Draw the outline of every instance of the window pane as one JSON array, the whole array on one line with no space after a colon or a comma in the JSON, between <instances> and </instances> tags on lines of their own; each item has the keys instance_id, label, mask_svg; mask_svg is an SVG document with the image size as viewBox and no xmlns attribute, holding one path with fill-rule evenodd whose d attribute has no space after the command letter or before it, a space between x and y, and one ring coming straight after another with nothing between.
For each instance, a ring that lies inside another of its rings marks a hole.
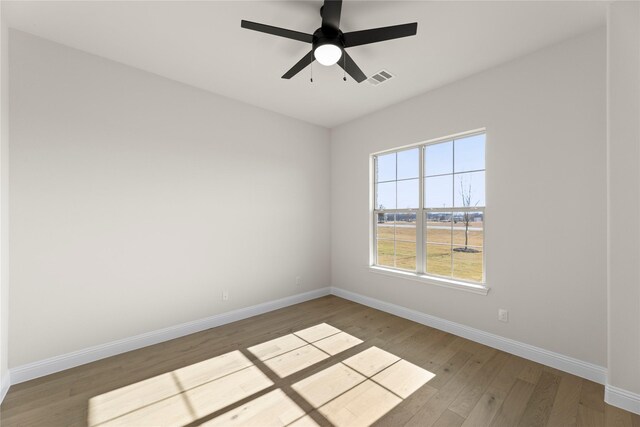
<instances>
[{"instance_id":1,"label":"window pane","mask_svg":"<svg viewBox=\"0 0 640 427\"><path fill-rule=\"evenodd\" d=\"M394 267L394 240L377 240L377 265L387 266Z\"/></svg>"},{"instance_id":2,"label":"window pane","mask_svg":"<svg viewBox=\"0 0 640 427\"><path fill-rule=\"evenodd\" d=\"M479 172L456 174L455 177L455 207L485 207L485 172L483 171Z\"/></svg>"},{"instance_id":3,"label":"window pane","mask_svg":"<svg viewBox=\"0 0 640 427\"><path fill-rule=\"evenodd\" d=\"M424 191L424 203L426 208L434 208L451 207L453 200L453 182L452 175L447 175L435 177L425 178Z\"/></svg>"},{"instance_id":4,"label":"window pane","mask_svg":"<svg viewBox=\"0 0 640 427\"><path fill-rule=\"evenodd\" d=\"M449 174L453 172L453 141L440 143L426 146L425 151L424 172L426 176Z\"/></svg>"},{"instance_id":5,"label":"window pane","mask_svg":"<svg viewBox=\"0 0 640 427\"><path fill-rule=\"evenodd\" d=\"M376 227L377 235L377 239L394 239L394 231L395 229L394 225L395 219L395 214L391 213L379 213L377 216L377 222Z\"/></svg>"},{"instance_id":6,"label":"window pane","mask_svg":"<svg viewBox=\"0 0 640 427\"><path fill-rule=\"evenodd\" d=\"M396 182L389 182L385 183L376 184L376 209L382 210L383 209L396 209Z\"/></svg>"},{"instance_id":7,"label":"window pane","mask_svg":"<svg viewBox=\"0 0 640 427\"><path fill-rule=\"evenodd\" d=\"M410 179L412 180L400 181L397 182L397 208L400 209L419 208L419 183L418 179Z\"/></svg>"},{"instance_id":8,"label":"window pane","mask_svg":"<svg viewBox=\"0 0 640 427\"><path fill-rule=\"evenodd\" d=\"M396 267L409 270L416 270L416 244L411 242L406 242L396 241Z\"/></svg>"},{"instance_id":9,"label":"window pane","mask_svg":"<svg viewBox=\"0 0 640 427\"><path fill-rule=\"evenodd\" d=\"M454 215L453 244L465 247L471 246L482 247L483 245L483 212L456 212Z\"/></svg>"},{"instance_id":10,"label":"window pane","mask_svg":"<svg viewBox=\"0 0 640 427\"><path fill-rule=\"evenodd\" d=\"M416 242L416 213L398 213L396 216L395 239L398 241L403 241Z\"/></svg>"},{"instance_id":11,"label":"window pane","mask_svg":"<svg viewBox=\"0 0 640 427\"><path fill-rule=\"evenodd\" d=\"M377 265L412 271L416 271L417 243L423 244L420 273L475 282L483 281L485 184L485 134L480 134L375 156L374 186L375 196L374 208L379 211L374 218L375 222L376 260ZM421 215L422 230L417 230L417 215ZM421 183L424 193L420 194ZM422 170L425 176L419 176ZM386 210L395 210L391 214Z\"/></svg>"},{"instance_id":12,"label":"window pane","mask_svg":"<svg viewBox=\"0 0 640 427\"><path fill-rule=\"evenodd\" d=\"M425 224L426 232L426 242L431 243L440 243L450 245L451 243L451 237L452 229L451 231L452 221L451 223L452 213L439 213L431 212L426 214L426 220Z\"/></svg>"},{"instance_id":13,"label":"window pane","mask_svg":"<svg viewBox=\"0 0 640 427\"><path fill-rule=\"evenodd\" d=\"M385 155L377 156L376 167L376 182L391 181L396 179L396 153L392 153Z\"/></svg>"},{"instance_id":14,"label":"window pane","mask_svg":"<svg viewBox=\"0 0 640 427\"><path fill-rule=\"evenodd\" d=\"M481 282L483 277L483 257L482 248L469 246L467 247L453 247L453 278L478 282Z\"/></svg>"},{"instance_id":15,"label":"window pane","mask_svg":"<svg viewBox=\"0 0 640 427\"><path fill-rule=\"evenodd\" d=\"M402 151L397 153L397 180L412 178L419 178L419 147L414 149Z\"/></svg>"},{"instance_id":16,"label":"window pane","mask_svg":"<svg viewBox=\"0 0 640 427\"><path fill-rule=\"evenodd\" d=\"M454 140L455 164L455 172L462 172L476 170L481 170L485 169L485 134L481 134L460 139Z\"/></svg>"},{"instance_id":17,"label":"window pane","mask_svg":"<svg viewBox=\"0 0 640 427\"><path fill-rule=\"evenodd\" d=\"M434 244L428 243L426 246L426 272L430 274L434 274L447 277L451 277L451 246L449 245Z\"/></svg>"}]
</instances>

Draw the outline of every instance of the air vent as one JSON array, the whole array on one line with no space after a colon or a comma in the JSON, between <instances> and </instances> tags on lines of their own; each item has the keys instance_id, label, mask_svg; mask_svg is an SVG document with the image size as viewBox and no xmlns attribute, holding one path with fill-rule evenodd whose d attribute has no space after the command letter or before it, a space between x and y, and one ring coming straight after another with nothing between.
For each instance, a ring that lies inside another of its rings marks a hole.
<instances>
[{"instance_id":1,"label":"air vent","mask_svg":"<svg viewBox=\"0 0 640 427\"><path fill-rule=\"evenodd\" d=\"M386 70L382 70L367 79L368 82L373 85L376 86L389 80L393 78L394 77L391 73Z\"/></svg>"}]
</instances>

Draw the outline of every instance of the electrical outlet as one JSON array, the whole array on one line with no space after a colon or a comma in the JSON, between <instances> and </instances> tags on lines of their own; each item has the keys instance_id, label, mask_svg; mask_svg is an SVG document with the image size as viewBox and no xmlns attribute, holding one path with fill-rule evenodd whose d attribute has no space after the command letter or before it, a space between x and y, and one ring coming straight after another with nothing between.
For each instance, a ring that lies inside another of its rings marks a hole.
<instances>
[{"instance_id":1,"label":"electrical outlet","mask_svg":"<svg viewBox=\"0 0 640 427\"><path fill-rule=\"evenodd\" d=\"M301 286L302 282L302 280L301 276L296 276L295 282L296 286Z\"/></svg>"},{"instance_id":2,"label":"electrical outlet","mask_svg":"<svg viewBox=\"0 0 640 427\"><path fill-rule=\"evenodd\" d=\"M504 309L499 309L498 312L498 320L502 322L508 322L508 310Z\"/></svg>"},{"instance_id":3,"label":"electrical outlet","mask_svg":"<svg viewBox=\"0 0 640 427\"><path fill-rule=\"evenodd\" d=\"M222 299L223 301L227 301L229 298L229 294L227 290L223 290L222 293Z\"/></svg>"}]
</instances>

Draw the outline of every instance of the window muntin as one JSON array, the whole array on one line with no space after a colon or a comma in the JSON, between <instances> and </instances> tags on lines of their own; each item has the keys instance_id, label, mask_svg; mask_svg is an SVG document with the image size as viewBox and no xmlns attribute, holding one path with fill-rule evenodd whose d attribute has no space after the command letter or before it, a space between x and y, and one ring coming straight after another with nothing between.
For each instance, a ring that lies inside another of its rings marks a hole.
<instances>
[{"instance_id":1,"label":"window muntin","mask_svg":"<svg viewBox=\"0 0 640 427\"><path fill-rule=\"evenodd\" d=\"M374 156L374 236L373 265L415 272L421 275L434 276L476 284L485 282L484 240L485 180L485 133L475 133Z\"/></svg>"},{"instance_id":2,"label":"window muntin","mask_svg":"<svg viewBox=\"0 0 640 427\"><path fill-rule=\"evenodd\" d=\"M377 265L407 270L415 270L417 261L416 238L416 212L397 212L395 213L379 213L376 217L376 233Z\"/></svg>"},{"instance_id":3,"label":"window muntin","mask_svg":"<svg viewBox=\"0 0 640 427\"><path fill-rule=\"evenodd\" d=\"M375 178L375 209L382 211L392 209L416 209L419 207L420 153L420 148L415 148L382 155L376 157Z\"/></svg>"}]
</instances>

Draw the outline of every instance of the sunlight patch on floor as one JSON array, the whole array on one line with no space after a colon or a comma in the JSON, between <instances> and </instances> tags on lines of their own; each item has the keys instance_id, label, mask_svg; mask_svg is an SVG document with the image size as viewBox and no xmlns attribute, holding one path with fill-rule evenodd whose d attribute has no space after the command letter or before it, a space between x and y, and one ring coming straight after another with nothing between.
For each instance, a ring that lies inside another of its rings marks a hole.
<instances>
[{"instance_id":1,"label":"sunlight patch on floor","mask_svg":"<svg viewBox=\"0 0 640 427\"><path fill-rule=\"evenodd\" d=\"M286 427L319 427L318 423L314 421L312 417L308 415L306 415L301 418L290 424Z\"/></svg>"},{"instance_id":2,"label":"sunlight patch on floor","mask_svg":"<svg viewBox=\"0 0 640 427\"><path fill-rule=\"evenodd\" d=\"M118 417L159 401L176 395L181 392L174 379L172 373L168 373L143 381L94 397L89 400L89 425L93 426Z\"/></svg>"},{"instance_id":3,"label":"sunlight patch on floor","mask_svg":"<svg viewBox=\"0 0 640 427\"><path fill-rule=\"evenodd\" d=\"M370 377L395 363L400 360L400 358L390 353L375 347L370 347L370 348L349 358L344 361L345 364L366 377Z\"/></svg>"},{"instance_id":4,"label":"sunlight patch on floor","mask_svg":"<svg viewBox=\"0 0 640 427\"><path fill-rule=\"evenodd\" d=\"M370 425L433 378L434 374L377 347L372 347L294 384L291 387L332 423L337 426L363 426Z\"/></svg>"},{"instance_id":5,"label":"sunlight patch on floor","mask_svg":"<svg viewBox=\"0 0 640 427\"><path fill-rule=\"evenodd\" d=\"M335 355L344 351L361 343L363 341L346 333L341 332L336 334L320 340L313 343L313 345L330 355Z\"/></svg>"},{"instance_id":6,"label":"sunlight patch on floor","mask_svg":"<svg viewBox=\"0 0 640 427\"><path fill-rule=\"evenodd\" d=\"M264 373L255 366L251 366L218 379L201 385L188 390L184 390L168 398L138 408L132 411L122 414L101 424L105 426L180 425L188 424L260 391L267 388L273 384ZM117 410L110 413L119 412L117 407L103 407L99 409L91 405L91 414L100 414L103 419L110 416L108 409ZM92 418L90 424L92 426L97 425Z\"/></svg>"},{"instance_id":7,"label":"sunlight patch on floor","mask_svg":"<svg viewBox=\"0 0 640 427\"><path fill-rule=\"evenodd\" d=\"M276 389L205 423L201 426L214 427L257 426L286 426L300 418L305 417L305 412L297 405L281 389Z\"/></svg>"},{"instance_id":8,"label":"sunlight patch on floor","mask_svg":"<svg viewBox=\"0 0 640 427\"><path fill-rule=\"evenodd\" d=\"M247 349L281 378L291 375L330 357L362 343L359 339L325 323L323 323L254 346Z\"/></svg>"},{"instance_id":9,"label":"sunlight patch on floor","mask_svg":"<svg viewBox=\"0 0 640 427\"><path fill-rule=\"evenodd\" d=\"M434 374L377 347L371 347L300 380L289 386L284 378L332 358L341 353L363 343L363 341L330 325L324 323L252 346L245 350L237 350L108 392L91 398L88 403L88 425L92 427L117 425L130 426L166 425L181 426L193 423L209 426L262 426L318 427L316 420L326 419L335 426L364 426L373 423L433 378ZM246 355L255 358L255 364Z\"/></svg>"},{"instance_id":10,"label":"sunlight patch on floor","mask_svg":"<svg viewBox=\"0 0 640 427\"><path fill-rule=\"evenodd\" d=\"M316 374L306 378L291 386L292 388L308 401L314 408L318 408L336 397L366 380L366 378L341 363L338 363Z\"/></svg>"},{"instance_id":11,"label":"sunlight patch on floor","mask_svg":"<svg viewBox=\"0 0 640 427\"><path fill-rule=\"evenodd\" d=\"M308 345L268 360L264 361L265 365L282 378L286 377L294 373L304 369L330 357L328 354L311 345Z\"/></svg>"},{"instance_id":12,"label":"sunlight patch on floor","mask_svg":"<svg viewBox=\"0 0 640 427\"><path fill-rule=\"evenodd\" d=\"M294 334L306 341L312 343L319 340L338 333L343 331L339 329L325 323L322 323L306 329L295 332Z\"/></svg>"},{"instance_id":13,"label":"sunlight patch on floor","mask_svg":"<svg viewBox=\"0 0 640 427\"><path fill-rule=\"evenodd\" d=\"M307 342L298 337L293 334L289 334L248 348L248 350L256 356L259 360L263 361L280 355L304 346L308 344Z\"/></svg>"},{"instance_id":14,"label":"sunlight patch on floor","mask_svg":"<svg viewBox=\"0 0 640 427\"><path fill-rule=\"evenodd\" d=\"M399 361L372 377L372 380L404 399L405 399L433 378L436 375L405 360L399 360Z\"/></svg>"},{"instance_id":15,"label":"sunlight patch on floor","mask_svg":"<svg viewBox=\"0 0 640 427\"><path fill-rule=\"evenodd\" d=\"M370 380L366 381L351 389L325 405L319 408L319 412L327 418L333 425L341 427L344 426L354 427L370 425L392 409L402 401L402 399Z\"/></svg>"},{"instance_id":16,"label":"sunlight patch on floor","mask_svg":"<svg viewBox=\"0 0 640 427\"><path fill-rule=\"evenodd\" d=\"M177 395L187 390L218 379L252 366L252 362L239 351L235 351L223 355L145 380L91 398L89 402L89 425L94 426L125 415ZM180 406L180 399L176 399L175 406Z\"/></svg>"}]
</instances>

